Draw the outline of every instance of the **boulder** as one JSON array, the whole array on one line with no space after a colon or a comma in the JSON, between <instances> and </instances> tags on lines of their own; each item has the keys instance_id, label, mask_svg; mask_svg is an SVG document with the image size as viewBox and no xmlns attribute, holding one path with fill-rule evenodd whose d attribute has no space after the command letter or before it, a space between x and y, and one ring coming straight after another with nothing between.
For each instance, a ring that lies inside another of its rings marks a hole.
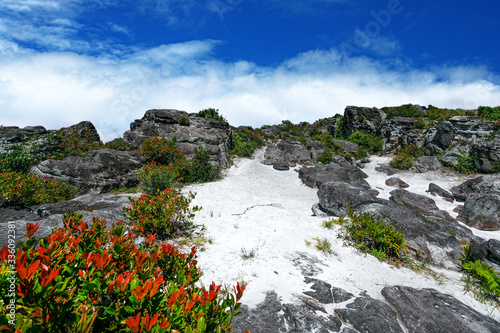
<instances>
[{"instance_id":1,"label":"boulder","mask_svg":"<svg viewBox=\"0 0 500 333\"><path fill-rule=\"evenodd\" d=\"M473 193L468 196L467 197L463 208L458 215L459 220L472 227L482 230L500 230L500 195L496 194Z\"/></svg>"},{"instance_id":2,"label":"boulder","mask_svg":"<svg viewBox=\"0 0 500 333\"><path fill-rule=\"evenodd\" d=\"M428 197L410 192L404 189L397 189L390 192L391 197L388 199L396 203L404 206L419 216L424 217L435 217L445 219L451 222L456 222L454 218L449 215L446 211L439 210L434 200Z\"/></svg>"},{"instance_id":3,"label":"boulder","mask_svg":"<svg viewBox=\"0 0 500 333\"><path fill-rule=\"evenodd\" d=\"M30 126L22 128L15 126L0 126L0 144L11 144L24 142L28 140L37 136L48 134L48 131L42 126Z\"/></svg>"},{"instance_id":4,"label":"boulder","mask_svg":"<svg viewBox=\"0 0 500 333\"><path fill-rule=\"evenodd\" d=\"M359 206L366 204L378 202L377 198L372 191L368 189L350 185L349 183L334 181L332 182L328 182L321 185L317 194L319 199L319 203L322 210L327 212L332 215L336 216L347 215L348 208L354 209Z\"/></svg>"},{"instance_id":5,"label":"boulder","mask_svg":"<svg viewBox=\"0 0 500 333\"><path fill-rule=\"evenodd\" d=\"M344 111L343 126L343 136L347 138L352 134L357 131L375 136L379 133L379 124L386 118L386 114L382 111L377 108L360 107L352 106L347 106Z\"/></svg>"},{"instance_id":6,"label":"boulder","mask_svg":"<svg viewBox=\"0 0 500 333\"><path fill-rule=\"evenodd\" d=\"M474 158L474 164L478 172L487 173L496 172L500 171L500 140L476 140L472 145L470 153Z\"/></svg>"},{"instance_id":7,"label":"boulder","mask_svg":"<svg viewBox=\"0 0 500 333\"><path fill-rule=\"evenodd\" d=\"M382 294L391 306L398 314L399 317L409 332L446 332L461 333L482 332L487 333L500 332L500 323L489 317L462 303L452 296L439 292L434 289L417 289L405 286L389 286L382 289ZM383 332L381 331L369 331L372 332Z\"/></svg>"},{"instance_id":8,"label":"boulder","mask_svg":"<svg viewBox=\"0 0 500 333\"><path fill-rule=\"evenodd\" d=\"M85 136L86 140L91 140L95 142L100 142L100 137L94 125L89 121L83 121L79 123L66 128L61 128L61 131L68 133L75 133L81 136Z\"/></svg>"},{"instance_id":9,"label":"boulder","mask_svg":"<svg viewBox=\"0 0 500 333\"><path fill-rule=\"evenodd\" d=\"M305 283L313 285L311 287L312 291L307 291L302 293L313 298L323 304L332 304L334 301L332 293L332 286L328 283L321 280L305 277Z\"/></svg>"},{"instance_id":10,"label":"boulder","mask_svg":"<svg viewBox=\"0 0 500 333\"><path fill-rule=\"evenodd\" d=\"M471 142L461 140L457 143L450 146L448 150L439 158L442 163L447 166L457 166L459 162L459 158L469 155L471 148Z\"/></svg>"},{"instance_id":11,"label":"boulder","mask_svg":"<svg viewBox=\"0 0 500 333\"><path fill-rule=\"evenodd\" d=\"M383 148L384 152L390 152L396 150L400 147L409 145L422 146L424 142L424 130L414 128L415 123L417 122L417 118L411 117L395 117L393 118L384 120L381 124L380 132L383 142Z\"/></svg>"},{"instance_id":12,"label":"boulder","mask_svg":"<svg viewBox=\"0 0 500 333\"><path fill-rule=\"evenodd\" d=\"M289 163L288 162L280 161L276 161L271 165L273 165L273 169L280 171L286 171L290 169Z\"/></svg>"},{"instance_id":13,"label":"boulder","mask_svg":"<svg viewBox=\"0 0 500 333\"><path fill-rule=\"evenodd\" d=\"M433 183L430 183L427 191L425 191L433 195L437 195L443 198L448 201L453 202L454 200L453 194L437 185Z\"/></svg>"},{"instance_id":14,"label":"boulder","mask_svg":"<svg viewBox=\"0 0 500 333\"><path fill-rule=\"evenodd\" d=\"M389 164L378 164L375 168L376 171L379 172L385 173L386 175L391 176L393 175L401 172L402 171L398 169L393 167Z\"/></svg>"},{"instance_id":15,"label":"boulder","mask_svg":"<svg viewBox=\"0 0 500 333\"><path fill-rule=\"evenodd\" d=\"M366 180L367 175L358 168L345 161L345 159L341 158L336 159L334 155L334 160L338 162L333 162L327 165L324 165L320 163L313 167L304 167L299 170L299 177L308 187L320 187L322 184L333 181L345 182L355 186L359 186L368 189L371 187Z\"/></svg>"},{"instance_id":16,"label":"boulder","mask_svg":"<svg viewBox=\"0 0 500 333\"><path fill-rule=\"evenodd\" d=\"M335 139L333 140L332 140L335 145L339 149L345 154L352 154L354 155L358 153L359 149L359 145L355 143L343 140L339 140Z\"/></svg>"},{"instance_id":17,"label":"boulder","mask_svg":"<svg viewBox=\"0 0 500 333\"><path fill-rule=\"evenodd\" d=\"M388 186L398 188L408 188L409 186L409 185L398 177L391 177L386 180L385 183Z\"/></svg>"},{"instance_id":18,"label":"boulder","mask_svg":"<svg viewBox=\"0 0 500 333\"><path fill-rule=\"evenodd\" d=\"M193 158L196 148L202 148L207 150L210 156L210 162L215 165L225 168L230 167L230 159L229 152L231 148L231 130L228 123L208 118L197 117L184 111L168 109L154 109L147 111L142 119L136 120L130 124L130 130L124 133L124 140L137 148L141 146L144 140L155 137L163 137L170 140L176 137L179 149L183 151L187 158ZM183 126L179 124L180 117L188 117L190 122L190 126Z\"/></svg>"},{"instance_id":19,"label":"boulder","mask_svg":"<svg viewBox=\"0 0 500 333\"><path fill-rule=\"evenodd\" d=\"M411 169L411 171L419 173L423 173L428 171L432 171L440 169L442 166L437 156L422 156L417 159L415 163Z\"/></svg>"},{"instance_id":20,"label":"boulder","mask_svg":"<svg viewBox=\"0 0 500 333\"><path fill-rule=\"evenodd\" d=\"M313 158L310 151L308 151L301 143L295 142L286 141L275 144L268 145L264 155L266 160L279 161L290 162L302 164L313 164Z\"/></svg>"},{"instance_id":21,"label":"boulder","mask_svg":"<svg viewBox=\"0 0 500 333\"><path fill-rule=\"evenodd\" d=\"M357 214L365 212L383 216L385 222L391 225L398 231L402 232L411 255L418 253L421 258L428 260L431 264L450 269L458 269L461 262L459 259L462 255L461 242L470 242L474 237L470 230L455 223L442 219L435 218L427 219L418 216L410 210L389 201L385 202L381 202L362 205L356 209Z\"/></svg>"},{"instance_id":22,"label":"boulder","mask_svg":"<svg viewBox=\"0 0 500 333\"><path fill-rule=\"evenodd\" d=\"M445 151L450 145L453 141L455 137L455 130L450 122L444 121L442 122L438 122L436 126L428 130L425 137L424 146L429 151L431 155L439 154Z\"/></svg>"},{"instance_id":23,"label":"boulder","mask_svg":"<svg viewBox=\"0 0 500 333\"><path fill-rule=\"evenodd\" d=\"M482 176L472 179L470 179L459 185L451 188L451 192L456 200L465 201L467 197L471 194L476 193L482 193L486 194L489 193L500 194L500 175L485 175L487 176Z\"/></svg>"},{"instance_id":24,"label":"boulder","mask_svg":"<svg viewBox=\"0 0 500 333\"><path fill-rule=\"evenodd\" d=\"M479 117L475 116L456 116L449 119L449 121L453 127L455 131L455 135L458 136L469 139L478 139L488 137L494 130L494 121L487 121L483 120Z\"/></svg>"},{"instance_id":25,"label":"boulder","mask_svg":"<svg viewBox=\"0 0 500 333\"><path fill-rule=\"evenodd\" d=\"M68 182L78 187L83 191L91 190L103 193L115 188L124 186L131 187L137 185L138 181L133 174L135 169L141 167L145 159L142 155L135 151L118 151L106 149L90 151L83 156L72 156L62 160L45 160L38 165L30 169L30 173L35 174L40 177L60 181Z\"/></svg>"}]
</instances>

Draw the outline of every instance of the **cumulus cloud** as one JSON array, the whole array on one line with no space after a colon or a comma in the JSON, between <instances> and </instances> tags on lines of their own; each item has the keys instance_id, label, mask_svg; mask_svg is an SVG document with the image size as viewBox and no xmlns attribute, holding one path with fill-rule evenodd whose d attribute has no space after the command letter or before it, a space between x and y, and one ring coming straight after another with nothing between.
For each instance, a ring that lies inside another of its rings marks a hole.
<instances>
[{"instance_id":1,"label":"cumulus cloud","mask_svg":"<svg viewBox=\"0 0 500 333\"><path fill-rule=\"evenodd\" d=\"M258 126L280 122L285 119L295 122L315 120L341 113L346 105L381 106L409 103L431 104L444 107L475 108L480 105L497 105L500 94L499 81L483 67L447 66L425 70L403 68L397 69L366 57L348 57L336 49L309 51L287 60L277 67L262 67L246 61L224 62L213 59L210 55L218 45L218 41L206 40L159 46L154 48L130 50L126 57L108 56L96 57L67 52L27 53L0 60L0 124L21 126L40 125L53 129L71 125L83 120L90 120L95 124L105 141L122 135L132 121L143 116L144 112L151 108L171 108L194 112L210 107L219 108L232 125L245 125ZM16 45L6 45L5 48L13 49Z\"/></svg>"}]
</instances>

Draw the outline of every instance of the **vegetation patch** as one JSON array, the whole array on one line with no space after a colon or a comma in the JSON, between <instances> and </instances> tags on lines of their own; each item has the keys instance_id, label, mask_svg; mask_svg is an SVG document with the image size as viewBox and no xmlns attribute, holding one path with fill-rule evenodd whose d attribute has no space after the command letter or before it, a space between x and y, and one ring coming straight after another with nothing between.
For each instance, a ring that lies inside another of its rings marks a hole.
<instances>
[{"instance_id":1,"label":"vegetation patch","mask_svg":"<svg viewBox=\"0 0 500 333\"><path fill-rule=\"evenodd\" d=\"M384 107L380 110L384 111L389 119L396 117L421 117L424 115L422 111L415 109L413 105L411 104L408 104L399 106L391 107Z\"/></svg>"},{"instance_id":2,"label":"vegetation patch","mask_svg":"<svg viewBox=\"0 0 500 333\"><path fill-rule=\"evenodd\" d=\"M419 157L425 156L423 149L413 145L409 145L401 149L397 155L393 159L390 163L394 168L405 170L411 168Z\"/></svg>"},{"instance_id":3,"label":"vegetation patch","mask_svg":"<svg viewBox=\"0 0 500 333\"><path fill-rule=\"evenodd\" d=\"M227 122L226 118L221 114L220 114L218 109L212 108L207 108L209 109L204 109L200 111L197 113L196 114L197 117L209 118L220 121Z\"/></svg>"},{"instance_id":4,"label":"vegetation patch","mask_svg":"<svg viewBox=\"0 0 500 333\"><path fill-rule=\"evenodd\" d=\"M485 120L493 121L497 121L500 120L500 106L495 107L481 106L478 109L478 116Z\"/></svg>"},{"instance_id":5,"label":"vegetation patch","mask_svg":"<svg viewBox=\"0 0 500 333\"><path fill-rule=\"evenodd\" d=\"M202 273L196 265L196 251L194 247L189 253L180 253L177 248L169 245L159 245L152 234L148 236L143 245L134 244L134 233L126 228L122 221L107 229L105 220L94 218L91 223L84 222L79 214L66 214L64 218L64 227L54 231L50 236L38 240L33 237L40 225L27 223L26 243L21 242L14 265L10 259L12 253L6 245L0 252L0 329L19 332L185 332L231 332L231 318L238 312L245 285L236 284L233 292L222 293L220 285L213 283L206 289L198 284ZM17 273L17 301L15 317L15 325L11 325L8 309L11 271L15 269Z\"/></svg>"},{"instance_id":6,"label":"vegetation patch","mask_svg":"<svg viewBox=\"0 0 500 333\"><path fill-rule=\"evenodd\" d=\"M262 129L255 129L255 130L250 127L239 127L232 132L232 145L230 153L237 156L244 157L251 157L255 150L265 145L265 141Z\"/></svg>"}]
</instances>

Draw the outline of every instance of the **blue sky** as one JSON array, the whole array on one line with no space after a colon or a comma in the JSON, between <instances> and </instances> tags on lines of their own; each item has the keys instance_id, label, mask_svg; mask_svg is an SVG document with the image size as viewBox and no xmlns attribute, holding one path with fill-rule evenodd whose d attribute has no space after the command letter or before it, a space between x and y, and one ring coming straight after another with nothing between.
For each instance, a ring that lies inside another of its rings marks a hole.
<instances>
[{"instance_id":1,"label":"blue sky","mask_svg":"<svg viewBox=\"0 0 500 333\"><path fill-rule=\"evenodd\" d=\"M316 120L342 113L346 105L381 106L414 103L444 107L476 108L480 105L500 105L500 5L500 1L354 0L142 0L1 0L0 5L0 124L6 126L42 125L50 129L71 125L83 120L92 121L105 141L120 136L134 119L139 118L150 108L173 108L193 112L210 107L218 108L231 124L257 126L278 123L285 119L295 122Z\"/></svg>"}]
</instances>

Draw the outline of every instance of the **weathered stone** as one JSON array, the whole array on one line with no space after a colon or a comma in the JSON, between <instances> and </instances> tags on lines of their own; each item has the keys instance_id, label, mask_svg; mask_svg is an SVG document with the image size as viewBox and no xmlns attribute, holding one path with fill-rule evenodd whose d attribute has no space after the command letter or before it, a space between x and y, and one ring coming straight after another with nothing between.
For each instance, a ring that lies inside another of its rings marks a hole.
<instances>
[{"instance_id":1,"label":"weathered stone","mask_svg":"<svg viewBox=\"0 0 500 333\"><path fill-rule=\"evenodd\" d=\"M0 144L11 144L24 142L38 135L43 135L49 132L42 126L30 126L22 128L15 126L0 126Z\"/></svg>"},{"instance_id":2,"label":"weathered stone","mask_svg":"<svg viewBox=\"0 0 500 333\"><path fill-rule=\"evenodd\" d=\"M433 195L437 195L448 200L449 201L453 202L454 200L453 194L437 185L433 183L430 183L428 188L427 192L432 194Z\"/></svg>"},{"instance_id":3,"label":"weathered stone","mask_svg":"<svg viewBox=\"0 0 500 333\"><path fill-rule=\"evenodd\" d=\"M294 255L290 260L294 266L298 268L303 276L308 277L315 276L323 272L323 270L317 266L324 263L317 258L310 255L306 253L297 251Z\"/></svg>"},{"instance_id":4,"label":"weathered stone","mask_svg":"<svg viewBox=\"0 0 500 333\"><path fill-rule=\"evenodd\" d=\"M288 162L282 161L276 161L271 165L273 165L273 169L281 171L286 171L290 169L289 164Z\"/></svg>"},{"instance_id":5,"label":"weathered stone","mask_svg":"<svg viewBox=\"0 0 500 333\"><path fill-rule=\"evenodd\" d=\"M404 206L419 216L426 217L434 217L446 219L446 220L451 222L455 222L455 219L449 215L446 211L439 210L434 200L428 197L410 192L404 189L397 189L390 192L391 195L390 200Z\"/></svg>"},{"instance_id":6,"label":"weathered stone","mask_svg":"<svg viewBox=\"0 0 500 333\"><path fill-rule=\"evenodd\" d=\"M496 172L500 171L500 140L478 140L473 143L471 148L470 153L474 158L474 164L477 170L484 173Z\"/></svg>"},{"instance_id":7,"label":"weathered stone","mask_svg":"<svg viewBox=\"0 0 500 333\"><path fill-rule=\"evenodd\" d=\"M100 137L94 125L89 121L83 121L79 123L66 128L61 128L61 132L62 131L69 133L75 133L81 136L86 136L84 137L88 140L92 140L95 142L100 142Z\"/></svg>"},{"instance_id":8,"label":"weathered stone","mask_svg":"<svg viewBox=\"0 0 500 333\"><path fill-rule=\"evenodd\" d=\"M486 176L482 176L472 179L470 179L459 185L451 188L451 192L456 200L465 201L467 197L471 194L476 193L489 193L500 194L500 175L488 175Z\"/></svg>"},{"instance_id":9,"label":"weathered stone","mask_svg":"<svg viewBox=\"0 0 500 333\"><path fill-rule=\"evenodd\" d=\"M335 287L333 287L332 290L332 294L334 303L340 303L345 302L354 297L354 295L353 294L348 292L341 288Z\"/></svg>"},{"instance_id":10,"label":"weathered stone","mask_svg":"<svg viewBox=\"0 0 500 333\"><path fill-rule=\"evenodd\" d=\"M308 284L312 283L312 286L310 288L314 291L307 291L303 293L309 296L324 304L329 304L333 303L332 289L331 285L323 281L306 277L304 282Z\"/></svg>"},{"instance_id":11,"label":"weathered stone","mask_svg":"<svg viewBox=\"0 0 500 333\"><path fill-rule=\"evenodd\" d=\"M384 120L381 124L381 128L380 130L383 141L383 148L384 152L390 152L395 150L402 146L412 145L417 146L422 146L424 141L424 131L419 129L414 129L414 126L417 121L417 118L411 117L396 117Z\"/></svg>"},{"instance_id":12,"label":"weathered stone","mask_svg":"<svg viewBox=\"0 0 500 333\"><path fill-rule=\"evenodd\" d=\"M282 142L277 144L273 144L268 146L264 155L265 159L269 159L277 161L293 162L301 164L312 163L312 159L311 152L306 149L302 144L294 142Z\"/></svg>"},{"instance_id":13,"label":"weathered stone","mask_svg":"<svg viewBox=\"0 0 500 333\"><path fill-rule=\"evenodd\" d=\"M442 166L440 162L439 161L438 157L434 156L422 156L417 159L411 170L415 172L422 173L429 171L439 170Z\"/></svg>"},{"instance_id":14,"label":"weathered stone","mask_svg":"<svg viewBox=\"0 0 500 333\"><path fill-rule=\"evenodd\" d=\"M343 126L343 136L347 138L352 134L357 131L375 136L378 134L378 125L386 118L386 114L382 111L377 108L372 108L351 106L347 106L344 111Z\"/></svg>"},{"instance_id":15,"label":"weathered stone","mask_svg":"<svg viewBox=\"0 0 500 333\"><path fill-rule=\"evenodd\" d=\"M464 207L460 212L458 218L459 220L472 227L482 230L500 230L500 195L496 194L486 194L478 193L476 194L470 194L465 201Z\"/></svg>"},{"instance_id":16,"label":"weathered stone","mask_svg":"<svg viewBox=\"0 0 500 333\"><path fill-rule=\"evenodd\" d=\"M359 150L359 145L355 143L349 141L341 140L334 139L333 142L344 154L357 154Z\"/></svg>"},{"instance_id":17,"label":"weathered stone","mask_svg":"<svg viewBox=\"0 0 500 333\"><path fill-rule=\"evenodd\" d=\"M478 117L474 116L456 116L449 119L449 121L455 130L455 135L465 138L472 139L477 139L486 137L490 135L494 130L494 121L485 121Z\"/></svg>"},{"instance_id":18,"label":"weathered stone","mask_svg":"<svg viewBox=\"0 0 500 333\"><path fill-rule=\"evenodd\" d=\"M404 332L398 322L397 314L384 302L367 297L363 297L361 298L356 298L354 302L347 305L345 309L337 309L336 314L345 322L347 322L360 332L374 332L395 333Z\"/></svg>"},{"instance_id":19,"label":"weathered stone","mask_svg":"<svg viewBox=\"0 0 500 333\"><path fill-rule=\"evenodd\" d=\"M365 204L378 202L377 197L369 190L365 188L357 187L351 185L343 182L327 182L320 186L318 193L319 202L322 209L335 216L347 215L348 208L354 209L359 206Z\"/></svg>"},{"instance_id":20,"label":"weathered stone","mask_svg":"<svg viewBox=\"0 0 500 333\"><path fill-rule=\"evenodd\" d=\"M395 286L393 287L386 287L382 290L382 294L396 311L409 332L442 332L459 333L482 332L487 333L500 332L500 323L489 317L462 303L452 296L438 292L434 289L419 289L403 286ZM372 331L375 332L384 332L382 331Z\"/></svg>"},{"instance_id":21,"label":"weathered stone","mask_svg":"<svg viewBox=\"0 0 500 333\"><path fill-rule=\"evenodd\" d=\"M307 186L319 188L324 183L332 181L339 181L346 182L354 186L357 186L365 188L370 188L369 183L364 179L368 176L358 168L350 164L342 158L342 160L333 158L338 162L333 162L327 165L318 164L314 167L304 167L299 170L299 177Z\"/></svg>"},{"instance_id":22,"label":"weathered stone","mask_svg":"<svg viewBox=\"0 0 500 333\"><path fill-rule=\"evenodd\" d=\"M459 142L450 146L448 150L439 158L442 163L447 166L457 166L459 162L459 158L461 158L468 155L471 149L472 142L459 141Z\"/></svg>"},{"instance_id":23,"label":"weathered stone","mask_svg":"<svg viewBox=\"0 0 500 333\"><path fill-rule=\"evenodd\" d=\"M429 129L425 137L424 147L429 150L431 155L435 155L441 153L447 149L453 141L455 136L455 131L453 127L450 122L442 121L444 122L438 122L436 126Z\"/></svg>"},{"instance_id":24,"label":"weathered stone","mask_svg":"<svg viewBox=\"0 0 500 333\"><path fill-rule=\"evenodd\" d=\"M324 212L319 204L320 203L315 203L312 207L311 209L313 213L313 216L319 217L321 218L328 217L328 213Z\"/></svg>"},{"instance_id":25,"label":"weathered stone","mask_svg":"<svg viewBox=\"0 0 500 333\"><path fill-rule=\"evenodd\" d=\"M376 171L384 173L388 175L388 176L392 176L393 175L401 172L402 171L393 167L389 164L379 164L379 165L375 167L375 169Z\"/></svg>"},{"instance_id":26,"label":"weathered stone","mask_svg":"<svg viewBox=\"0 0 500 333\"><path fill-rule=\"evenodd\" d=\"M45 178L68 182L84 190L92 190L103 193L115 188L123 186L133 187L139 183L133 173L135 169L140 167L145 159L142 155L134 151L118 151L106 149L86 152L85 156L72 156L62 160L46 160L34 167L30 168L30 173Z\"/></svg>"},{"instance_id":27,"label":"weathered stone","mask_svg":"<svg viewBox=\"0 0 500 333\"><path fill-rule=\"evenodd\" d=\"M388 178L385 182L386 185L389 186L397 188L408 188L409 186L409 185L398 177L390 177L392 178Z\"/></svg>"},{"instance_id":28,"label":"weathered stone","mask_svg":"<svg viewBox=\"0 0 500 333\"><path fill-rule=\"evenodd\" d=\"M231 130L227 122L220 121L209 118L196 117L195 114L189 114L183 111L169 109L163 110L154 109L147 111L142 119L136 120L130 124L130 130L125 132L123 136L125 141L131 144L138 149L146 139L157 137L163 137L170 140L176 137L178 148L185 153L187 158L193 158L196 148L202 148L208 151L210 158L210 162L215 165L225 168L230 166ZM190 126L182 126L178 124L180 117L188 117L190 122Z\"/></svg>"}]
</instances>

